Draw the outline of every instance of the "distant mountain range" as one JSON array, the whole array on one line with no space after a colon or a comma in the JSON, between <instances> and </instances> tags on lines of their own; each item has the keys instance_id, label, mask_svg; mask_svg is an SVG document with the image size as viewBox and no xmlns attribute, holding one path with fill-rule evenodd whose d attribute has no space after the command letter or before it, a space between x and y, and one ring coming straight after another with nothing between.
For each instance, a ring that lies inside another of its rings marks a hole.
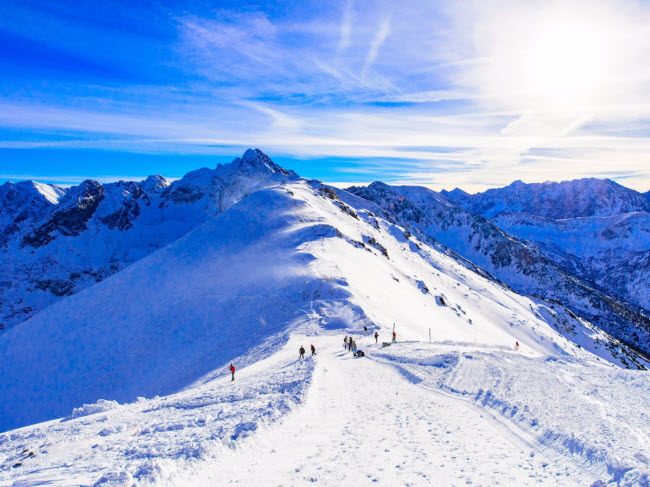
<instances>
[{"instance_id":1,"label":"distant mountain range","mask_svg":"<svg viewBox=\"0 0 650 487\"><path fill-rule=\"evenodd\" d=\"M636 212L650 212L650 192L643 194L606 179L585 178L571 181L526 184L518 180L503 188L491 189L484 192L471 195L457 188L452 191L441 191L442 195L467 210L489 219L506 211L515 211L558 220L574 218L600 216L611 216Z\"/></svg>"},{"instance_id":2,"label":"distant mountain range","mask_svg":"<svg viewBox=\"0 0 650 487\"><path fill-rule=\"evenodd\" d=\"M506 187L472 195L458 189L438 193L422 187L391 186L378 182L365 187L350 187L346 192L376 204L386 218L398 223L444 251L466 267L522 293L565 305L575 315L596 325L641 352L650 352L650 197L608 180L586 179L560 183L525 184L519 180ZM198 169L171 184L158 174L139 182L118 182L103 185L93 180L68 188L32 182L4 183L0 188L0 329L13 328L59 300L94 285L157 250L163 248L270 182L298 178L296 174L279 166L259 150L248 150L242 157L213 169Z\"/></svg>"},{"instance_id":3,"label":"distant mountain range","mask_svg":"<svg viewBox=\"0 0 650 487\"><path fill-rule=\"evenodd\" d=\"M524 184L519 180L506 187L472 195L457 190L440 193L467 211L483 216L506 233L520 238L535 246L547 258L566 271L592 284L605 292L650 311L650 192L643 194L610 181L590 178L558 183Z\"/></svg>"}]
</instances>

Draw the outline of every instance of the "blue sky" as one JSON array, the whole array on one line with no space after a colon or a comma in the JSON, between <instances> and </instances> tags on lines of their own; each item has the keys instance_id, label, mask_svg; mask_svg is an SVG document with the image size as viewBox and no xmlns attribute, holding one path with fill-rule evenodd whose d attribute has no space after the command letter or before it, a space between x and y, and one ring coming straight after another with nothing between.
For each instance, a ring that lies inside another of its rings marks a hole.
<instances>
[{"instance_id":1,"label":"blue sky","mask_svg":"<svg viewBox=\"0 0 650 487\"><path fill-rule=\"evenodd\" d=\"M89 177L103 181L141 178L153 172L177 178L192 169L229 161L248 147L259 147L280 163L304 175L339 184L370 182L374 180L473 190L508 184L512 180L538 181L607 176L642 191L650 190L650 6L645 1L436 1L228 2L180 1L172 2L4 1L0 28L0 181L26 179L72 184Z\"/></svg>"}]
</instances>

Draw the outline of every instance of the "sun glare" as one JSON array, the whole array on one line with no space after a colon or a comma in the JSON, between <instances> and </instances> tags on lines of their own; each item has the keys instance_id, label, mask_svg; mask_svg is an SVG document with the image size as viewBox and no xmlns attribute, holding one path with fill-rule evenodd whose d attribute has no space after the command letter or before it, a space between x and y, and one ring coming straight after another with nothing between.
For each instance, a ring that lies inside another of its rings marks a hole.
<instances>
[{"instance_id":1,"label":"sun glare","mask_svg":"<svg viewBox=\"0 0 650 487\"><path fill-rule=\"evenodd\" d=\"M607 51L603 45L601 32L594 26L576 19L561 21L538 26L528 45L522 51L523 58L522 73L522 89L538 107L569 104L576 106L594 102L604 87L606 80Z\"/></svg>"},{"instance_id":2,"label":"sun glare","mask_svg":"<svg viewBox=\"0 0 650 487\"><path fill-rule=\"evenodd\" d=\"M494 11L487 9L477 12L472 39L475 63L460 71L463 84L476 90L478 99L490 109L505 110L521 113L532 112L568 120L586 116L618 106L630 99L628 92L638 92L638 87L628 73L638 71L646 59L644 48L646 33L642 32L631 11L615 7L611 2L603 0L563 2L549 0L548 2L513 2L508 4L511 8Z\"/></svg>"}]
</instances>

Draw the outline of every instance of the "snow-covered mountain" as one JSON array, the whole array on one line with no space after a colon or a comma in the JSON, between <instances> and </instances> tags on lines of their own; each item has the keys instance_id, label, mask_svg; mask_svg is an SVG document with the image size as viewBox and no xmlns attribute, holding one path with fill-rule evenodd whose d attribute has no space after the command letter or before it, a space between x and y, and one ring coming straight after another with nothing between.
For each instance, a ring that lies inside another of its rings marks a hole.
<instances>
[{"instance_id":1,"label":"snow-covered mountain","mask_svg":"<svg viewBox=\"0 0 650 487\"><path fill-rule=\"evenodd\" d=\"M59 200L65 193L65 189L57 186L44 184L30 181L16 183L8 182L0 185L0 245L4 245L14 234L18 233L23 229L29 229L36 219L40 218L48 209L57 204Z\"/></svg>"},{"instance_id":2,"label":"snow-covered mountain","mask_svg":"<svg viewBox=\"0 0 650 487\"><path fill-rule=\"evenodd\" d=\"M650 311L650 285L648 278L650 267L650 201L647 196L608 180L601 180L592 178L558 183L526 184L518 181L506 187L472 195L457 190L441 193L447 198L467 210L485 217L506 233L526 240L547 258L569 273L589 282L606 293Z\"/></svg>"},{"instance_id":3,"label":"snow-covered mountain","mask_svg":"<svg viewBox=\"0 0 650 487\"><path fill-rule=\"evenodd\" d=\"M71 295L113 274L154 251L174 241L209 218L219 214L250 193L278 178L292 177L291 173L276 165L262 152L250 150L228 165L220 165L215 169L199 169L170 184L159 175L152 176L141 182L119 182L102 185L95 181L86 181L65 191L57 187L31 183L6 184L1 187L2 221L0 232L0 273L3 277L0 288L0 329L12 327L65 296Z\"/></svg>"},{"instance_id":4,"label":"snow-covered mountain","mask_svg":"<svg viewBox=\"0 0 650 487\"><path fill-rule=\"evenodd\" d=\"M573 274L594 284L606 292L650 311L650 212L637 212L605 217L590 217L555 220L519 212L502 212L490 221L504 231L533 243L547 257Z\"/></svg>"},{"instance_id":5,"label":"snow-covered mountain","mask_svg":"<svg viewBox=\"0 0 650 487\"><path fill-rule=\"evenodd\" d=\"M479 266L518 292L559 302L581 317L596 324L630 345L650 354L650 316L642 310L613 297L561 266L535 246L506 233L490 221L461 208L439 194L426 188L405 186L393 187L378 181L366 187L350 187L348 191L375 203L402 221L408 222L425 234Z\"/></svg>"},{"instance_id":6,"label":"snow-covered mountain","mask_svg":"<svg viewBox=\"0 0 650 487\"><path fill-rule=\"evenodd\" d=\"M586 178L572 181L535 183L527 184L518 180L503 188L491 189L484 192L471 195L457 189L453 191L442 191L441 194L470 212L481 215L489 219L504 211L519 211L538 216L556 219L597 216L610 216L638 211L650 211L650 203L644 195L608 179Z\"/></svg>"},{"instance_id":7,"label":"snow-covered mountain","mask_svg":"<svg viewBox=\"0 0 650 487\"><path fill-rule=\"evenodd\" d=\"M0 335L0 431L0 485L244 485L325 483L440 485L468 484L647 485L650 419L644 412L650 383L647 360L597 326L557 302L515 293L474 263L426 235L427 212L455 209L439 223L441 235L473 227L476 243L500 244L512 270L538 253L509 255L503 232L443 199L418 188L393 197L391 188L374 185L379 203L299 177L279 167L260 151L249 151L229 165L196 171L169 185L158 176L141 183L85 184L70 189L31 226L12 235L4 249L3 274L16 288L31 264L34 279L51 268L70 281L67 264L91 269L114 263L117 267L94 281L79 278L68 292L40 303L35 297L52 291L24 288L22 298L41 308ZM353 336L367 357L355 359L341 348L343 335ZM316 344L317 355L299 361L298 346ZM237 365L237 381L230 381L229 363ZM534 279L521 269L522 282ZM551 271L543 279L560 279ZM390 346L392 330L398 341Z\"/></svg>"}]
</instances>

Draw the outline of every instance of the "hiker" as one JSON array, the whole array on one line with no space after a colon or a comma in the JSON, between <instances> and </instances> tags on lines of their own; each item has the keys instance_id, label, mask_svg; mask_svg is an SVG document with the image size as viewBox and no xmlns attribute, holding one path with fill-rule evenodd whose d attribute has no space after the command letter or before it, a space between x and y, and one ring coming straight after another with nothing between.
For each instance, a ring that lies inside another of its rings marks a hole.
<instances>
[{"instance_id":1,"label":"hiker","mask_svg":"<svg viewBox=\"0 0 650 487\"><path fill-rule=\"evenodd\" d=\"M519 350L519 344L517 340L515 343L515 345L514 350L517 351Z\"/></svg>"},{"instance_id":2,"label":"hiker","mask_svg":"<svg viewBox=\"0 0 650 487\"><path fill-rule=\"evenodd\" d=\"M357 350L356 342L352 341L351 350L354 353L352 354L356 354Z\"/></svg>"},{"instance_id":3,"label":"hiker","mask_svg":"<svg viewBox=\"0 0 650 487\"><path fill-rule=\"evenodd\" d=\"M375 332L374 336L376 340L376 343L378 343L378 336L379 336L378 332Z\"/></svg>"},{"instance_id":4,"label":"hiker","mask_svg":"<svg viewBox=\"0 0 650 487\"><path fill-rule=\"evenodd\" d=\"M311 346L311 356L317 355L316 354L316 350L314 345L312 343Z\"/></svg>"},{"instance_id":5,"label":"hiker","mask_svg":"<svg viewBox=\"0 0 650 487\"><path fill-rule=\"evenodd\" d=\"M393 331L392 338L392 343L396 343L396 333L397 332Z\"/></svg>"},{"instance_id":6,"label":"hiker","mask_svg":"<svg viewBox=\"0 0 650 487\"><path fill-rule=\"evenodd\" d=\"M304 359L305 350L303 346L301 346L299 350L299 359Z\"/></svg>"},{"instance_id":7,"label":"hiker","mask_svg":"<svg viewBox=\"0 0 650 487\"><path fill-rule=\"evenodd\" d=\"M229 368L232 375L232 377L231 381L234 381L235 379L235 368L233 364L231 362L230 368Z\"/></svg>"},{"instance_id":8,"label":"hiker","mask_svg":"<svg viewBox=\"0 0 650 487\"><path fill-rule=\"evenodd\" d=\"M344 341L344 348L347 352L348 344L348 338L349 337L345 336Z\"/></svg>"},{"instance_id":9,"label":"hiker","mask_svg":"<svg viewBox=\"0 0 650 487\"><path fill-rule=\"evenodd\" d=\"M363 327L364 331L364 336L368 335L367 334L367 326L364 325Z\"/></svg>"}]
</instances>

